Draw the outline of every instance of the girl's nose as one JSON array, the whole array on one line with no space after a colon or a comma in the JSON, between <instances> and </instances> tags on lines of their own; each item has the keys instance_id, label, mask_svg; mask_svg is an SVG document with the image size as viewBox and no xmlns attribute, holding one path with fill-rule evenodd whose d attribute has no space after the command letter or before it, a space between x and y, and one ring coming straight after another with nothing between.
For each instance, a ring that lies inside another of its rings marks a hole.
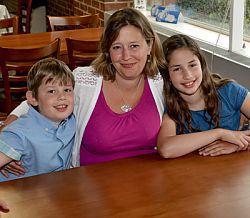
<instances>
[{"instance_id":1,"label":"girl's nose","mask_svg":"<svg viewBox=\"0 0 250 218\"><path fill-rule=\"evenodd\" d=\"M183 68L183 73L184 77L183 75L184 79L188 79L192 77L192 74L190 70L186 68L184 70Z\"/></svg>"}]
</instances>

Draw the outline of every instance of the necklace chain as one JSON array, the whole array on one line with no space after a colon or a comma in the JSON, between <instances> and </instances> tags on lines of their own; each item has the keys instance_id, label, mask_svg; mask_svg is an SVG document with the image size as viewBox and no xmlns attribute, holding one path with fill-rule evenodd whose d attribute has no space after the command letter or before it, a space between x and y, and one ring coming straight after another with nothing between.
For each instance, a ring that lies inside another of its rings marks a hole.
<instances>
[{"instance_id":1,"label":"necklace chain","mask_svg":"<svg viewBox=\"0 0 250 218\"><path fill-rule=\"evenodd\" d=\"M124 96L121 91L118 85L117 80L115 80L116 84L118 90L123 103L123 104L120 108L122 111L126 113L127 112L131 111L132 109L132 105L126 103L124 99ZM134 99L136 95L140 85L142 77L144 76L142 74L141 76L136 87L136 90L131 99Z\"/></svg>"}]
</instances>

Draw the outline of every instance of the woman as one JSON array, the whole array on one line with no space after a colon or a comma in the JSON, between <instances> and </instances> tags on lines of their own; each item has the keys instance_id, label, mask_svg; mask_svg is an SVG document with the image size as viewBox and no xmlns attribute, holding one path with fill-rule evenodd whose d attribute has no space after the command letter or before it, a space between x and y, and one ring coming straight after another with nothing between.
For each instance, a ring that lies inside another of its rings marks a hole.
<instances>
[{"instance_id":1,"label":"woman","mask_svg":"<svg viewBox=\"0 0 250 218\"><path fill-rule=\"evenodd\" d=\"M163 44L163 48L167 63L167 67L162 73L164 80L164 90L166 105L166 111L158 138L158 148L163 157L168 158L178 157L199 149L199 154L205 156L216 156L246 149L250 142L250 130L239 131L241 113L245 115L249 120L250 116L250 96L248 90L244 87L229 79L223 79L217 74L211 74L209 70L204 56L197 43L188 36L179 34L168 38Z\"/></svg>"},{"instance_id":2,"label":"woman","mask_svg":"<svg viewBox=\"0 0 250 218\"><path fill-rule=\"evenodd\" d=\"M161 45L157 36L146 17L136 9L128 8L116 11L108 20L101 39L100 48L100 54L90 67L77 67L74 72L76 82L75 91L75 108L74 112L77 120L77 128L75 142L72 159L72 166L76 166L103 162L121 158L129 157L156 152L155 148L157 135L160 128L164 108L162 95L163 83L162 79L158 72L158 67L163 67L165 62ZM24 113L24 107L21 105L21 114L18 107L12 114L20 115Z\"/></svg>"}]
</instances>

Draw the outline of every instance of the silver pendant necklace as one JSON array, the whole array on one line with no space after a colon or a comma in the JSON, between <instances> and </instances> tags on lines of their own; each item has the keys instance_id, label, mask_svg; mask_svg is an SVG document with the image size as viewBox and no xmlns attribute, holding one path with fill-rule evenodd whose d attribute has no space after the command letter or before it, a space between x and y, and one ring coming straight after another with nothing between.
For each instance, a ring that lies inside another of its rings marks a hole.
<instances>
[{"instance_id":1,"label":"silver pendant necklace","mask_svg":"<svg viewBox=\"0 0 250 218\"><path fill-rule=\"evenodd\" d=\"M119 91L120 96L122 100L123 104L120 108L124 113L126 113L132 110L132 106L129 104L125 103L124 96L121 91L116 80L115 80L117 88ZM131 99L135 99L134 98L136 95L140 85L142 77L144 76L142 74L138 82L135 93L134 94Z\"/></svg>"}]
</instances>

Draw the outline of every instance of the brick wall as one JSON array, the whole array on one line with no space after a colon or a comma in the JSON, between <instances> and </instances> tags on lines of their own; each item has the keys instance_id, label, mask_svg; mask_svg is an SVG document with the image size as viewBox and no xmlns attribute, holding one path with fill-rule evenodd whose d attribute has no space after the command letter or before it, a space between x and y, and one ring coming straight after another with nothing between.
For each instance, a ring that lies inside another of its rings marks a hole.
<instances>
[{"instance_id":1,"label":"brick wall","mask_svg":"<svg viewBox=\"0 0 250 218\"><path fill-rule=\"evenodd\" d=\"M99 13L102 25L103 25L104 16L104 12L106 11L118 9L126 7L132 7L133 5L133 0L48 0L49 2L48 8L47 10L49 15L82 15L95 13Z\"/></svg>"},{"instance_id":2,"label":"brick wall","mask_svg":"<svg viewBox=\"0 0 250 218\"><path fill-rule=\"evenodd\" d=\"M104 11L114 10L126 7L132 7L133 5L133 0L48 0L47 14L50 15L60 16L65 15L82 15L94 13L99 13L102 25L103 25L104 15ZM10 12L17 12L17 0L2 0Z\"/></svg>"}]
</instances>

